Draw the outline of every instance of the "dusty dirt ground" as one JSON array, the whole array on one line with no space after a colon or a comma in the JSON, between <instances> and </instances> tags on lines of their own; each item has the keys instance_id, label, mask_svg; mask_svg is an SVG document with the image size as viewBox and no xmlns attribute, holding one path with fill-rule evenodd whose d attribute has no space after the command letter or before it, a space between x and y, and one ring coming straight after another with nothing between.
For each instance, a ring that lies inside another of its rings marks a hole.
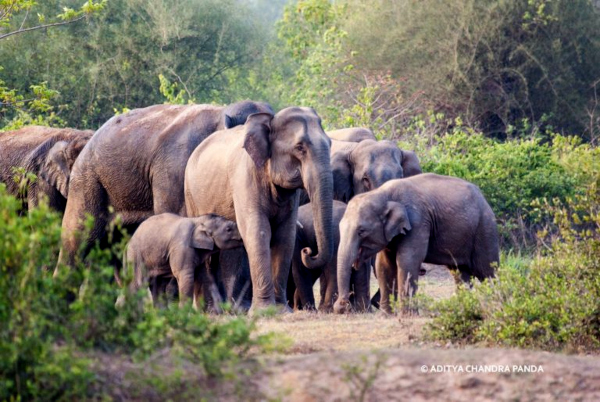
<instances>
[{"instance_id":1,"label":"dusty dirt ground","mask_svg":"<svg viewBox=\"0 0 600 402\"><path fill-rule=\"evenodd\" d=\"M423 339L423 331L429 319L424 317L399 318L387 317L377 313L340 315L298 312L288 315L259 319L258 328L260 333L274 332L288 339L290 346L284 352L274 355L256 356L240 368L238 375L231 379L218 381L207 380L197 368L183 363L175 364L166 357L158 356L154 362L139 364L115 361L114 357L99 356L98 372L110 384L109 393L114 400L165 400L165 391L157 395L155 387L144 387L135 379L140 373L151 371L167 374L184 373L164 385L169 400L268 401L417 401L432 400L463 401L522 401L547 400L600 401L600 356L579 356L511 349L462 347L456 345L428 342ZM455 290L454 280L444 267L429 266L427 274L420 278L420 292L437 299L449 297Z\"/></svg>"},{"instance_id":2,"label":"dusty dirt ground","mask_svg":"<svg viewBox=\"0 0 600 402\"><path fill-rule=\"evenodd\" d=\"M260 394L268 399L291 401L393 401L448 400L452 401L523 400L579 400L600 401L600 356L575 356L511 349L464 348L449 343L445 344L423 341L423 330L430 319L422 317L401 318L384 316L378 313L340 316L301 312L290 315L264 319L259 324L260 331L281 333L291 339L292 345L284 355L271 358L268 365L249 381ZM433 299L449 298L456 289L454 279L445 267L428 265L426 275L419 278L419 292ZM373 292L377 289L376 283L372 283ZM523 370L536 371L527 373Z\"/></svg>"}]
</instances>

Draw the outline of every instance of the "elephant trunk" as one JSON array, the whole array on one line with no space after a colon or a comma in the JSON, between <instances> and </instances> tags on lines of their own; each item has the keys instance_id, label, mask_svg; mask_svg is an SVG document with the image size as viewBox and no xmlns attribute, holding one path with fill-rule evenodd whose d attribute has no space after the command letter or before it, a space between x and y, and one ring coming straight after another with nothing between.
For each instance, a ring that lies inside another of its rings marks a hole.
<instances>
[{"instance_id":1,"label":"elephant trunk","mask_svg":"<svg viewBox=\"0 0 600 402\"><path fill-rule=\"evenodd\" d=\"M337 269L338 289L339 295L334 307L334 312L340 314L347 312L350 306L350 282L352 271L352 267L358 257L359 251L359 243L357 235L352 232L345 231L340 225L341 238L338 252Z\"/></svg>"},{"instance_id":2,"label":"elephant trunk","mask_svg":"<svg viewBox=\"0 0 600 402\"><path fill-rule=\"evenodd\" d=\"M333 236L332 216L333 202L333 180L330 166L329 153L328 149L322 155L318 163L308 168L303 176L303 180L311 202L317 243L318 254L313 256L313 250L305 247L302 251L302 261L305 266L310 269L324 266L329 262L332 256L334 247Z\"/></svg>"}]
</instances>

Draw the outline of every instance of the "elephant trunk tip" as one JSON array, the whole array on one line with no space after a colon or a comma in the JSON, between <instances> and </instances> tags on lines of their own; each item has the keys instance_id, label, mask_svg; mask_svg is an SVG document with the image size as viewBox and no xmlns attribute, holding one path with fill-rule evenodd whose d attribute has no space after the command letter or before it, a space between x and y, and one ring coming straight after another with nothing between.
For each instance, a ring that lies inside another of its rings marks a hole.
<instances>
[{"instance_id":1,"label":"elephant trunk tip","mask_svg":"<svg viewBox=\"0 0 600 402\"><path fill-rule=\"evenodd\" d=\"M301 256L303 264L308 268L311 269L319 268L326 264L329 261L325 261L321 253L313 256L313 252L311 248L307 247L302 249L302 254Z\"/></svg>"},{"instance_id":2,"label":"elephant trunk tip","mask_svg":"<svg viewBox=\"0 0 600 402\"><path fill-rule=\"evenodd\" d=\"M349 312L351 306L350 301L346 299L338 298L333 307L333 309L334 313L339 314L344 314Z\"/></svg>"}]
</instances>

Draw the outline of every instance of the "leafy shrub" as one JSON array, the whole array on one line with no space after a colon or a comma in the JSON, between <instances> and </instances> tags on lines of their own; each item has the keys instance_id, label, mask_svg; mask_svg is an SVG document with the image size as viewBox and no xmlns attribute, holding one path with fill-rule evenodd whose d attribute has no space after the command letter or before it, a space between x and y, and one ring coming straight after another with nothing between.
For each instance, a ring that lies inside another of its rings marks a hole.
<instances>
[{"instance_id":1,"label":"leafy shrub","mask_svg":"<svg viewBox=\"0 0 600 402\"><path fill-rule=\"evenodd\" d=\"M600 350L600 262L598 258L600 254L600 172L596 170L596 179L584 194L574 197L570 204L556 203L546 204L546 208L553 213L554 219L560 230L546 253L541 253L524 269L502 263L498 272L498 278L481 284L476 284L472 290L460 289L455 296L438 304L437 313L429 330L430 335L437 339L451 339L466 342L482 341L486 343L508 346L530 347L543 349Z\"/></svg>"},{"instance_id":2,"label":"leafy shrub","mask_svg":"<svg viewBox=\"0 0 600 402\"><path fill-rule=\"evenodd\" d=\"M436 137L433 144L425 144L423 138L417 146L417 151L424 171L459 177L478 185L493 209L499 221L504 243L517 248L524 246L531 248L535 245L535 231L549 222L544 210L538 206L546 200L558 199L562 201L581 193L593 179L592 172L600 171L600 150L582 143L580 139L553 134L551 142L543 142L538 138L509 140L502 142L492 139L459 124L448 134Z\"/></svg>"},{"instance_id":3,"label":"leafy shrub","mask_svg":"<svg viewBox=\"0 0 600 402\"><path fill-rule=\"evenodd\" d=\"M221 375L226 373L231 365L248 354L250 349L265 350L274 340L271 335L253 336L254 323L243 317L227 317L215 319L189 308L165 310L149 309L145 311L139 308L139 299L129 297L125 307L116 310L115 303L119 290L112 280L113 269L110 263L115 253L120 255L125 239L105 251L95 247L86 260L76 270L62 269L53 279L51 270L57 258L60 239L60 216L42 203L39 208L21 216L21 202L6 193L4 184L0 184L0 320L0 378L5 379L0 384L0 400L17 399L31 400L80 399L93 397L87 393L102 387L92 387L95 377L89 368L90 360L86 358L86 351L95 350L129 356L143 360L160 351L166 350L200 366L209 375Z\"/></svg>"}]
</instances>

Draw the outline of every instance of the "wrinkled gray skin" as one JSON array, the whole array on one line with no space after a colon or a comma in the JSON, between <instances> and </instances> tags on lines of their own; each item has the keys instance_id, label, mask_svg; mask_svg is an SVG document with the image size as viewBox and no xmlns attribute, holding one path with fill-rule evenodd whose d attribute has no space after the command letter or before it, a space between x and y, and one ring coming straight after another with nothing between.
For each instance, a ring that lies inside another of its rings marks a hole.
<instances>
[{"instance_id":1,"label":"wrinkled gray skin","mask_svg":"<svg viewBox=\"0 0 600 402\"><path fill-rule=\"evenodd\" d=\"M323 312L332 312L334 302L338 292L337 281L337 251L340 239L339 224L346 209L346 204L333 200L333 216L334 256L326 265L312 269L303 266L301 258L301 250L306 247L317 248L317 243L313 219L312 208L310 204L301 206L298 211L298 226L296 236L296 244L292 261L292 275L289 279L287 288L288 300L295 310L314 310L316 306L313 290L314 283L319 279L321 296L318 311ZM351 285L353 296L351 300L354 310L359 311L368 311L370 303L369 295L370 273L370 268L368 264L363 263L359 269L352 272Z\"/></svg>"},{"instance_id":2,"label":"wrinkled gray skin","mask_svg":"<svg viewBox=\"0 0 600 402\"><path fill-rule=\"evenodd\" d=\"M101 127L83 150L74 167L71 175L70 192L62 227L62 247L60 261L72 266L82 241L89 247L95 240L104 238L106 225L114 216L109 214L109 205L121 217L125 226L135 226L151 215L167 212L185 215L183 184L186 163L193 150L213 132L245 123L248 115L259 112L273 112L268 104L258 102L244 101L224 107L209 105L157 105L135 110L113 117ZM76 235L82 229L86 214L95 217L94 226L87 239L78 239Z\"/></svg>"},{"instance_id":3,"label":"wrinkled gray skin","mask_svg":"<svg viewBox=\"0 0 600 402\"><path fill-rule=\"evenodd\" d=\"M212 214L204 215L194 218L186 218L170 213L165 213L150 217L141 224L132 237L127 246L124 262L124 266L133 269L132 280L127 291L132 294L149 285L150 281L168 283L167 279L175 278L178 284L180 307L193 299L194 307L198 308L198 301L203 294L217 294L214 280L206 265L207 258L219 249L229 249L243 246L240 234L235 223L220 216ZM161 286L152 286L152 295L155 306L158 305ZM123 304L122 296L117 304ZM218 302L212 306L218 309ZM120 282L119 275L116 279Z\"/></svg>"},{"instance_id":4,"label":"wrinkled gray skin","mask_svg":"<svg viewBox=\"0 0 600 402\"><path fill-rule=\"evenodd\" d=\"M347 202L355 195L377 188L389 180L416 175L422 173L417 156L414 152L402 150L396 146L393 142L385 140L381 141L365 140L358 143L352 143L337 141L332 142L331 162L334 184L334 199Z\"/></svg>"},{"instance_id":5,"label":"wrinkled gray skin","mask_svg":"<svg viewBox=\"0 0 600 402\"><path fill-rule=\"evenodd\" d=\"M369 139L372 140L377 140L375 136L371 130L367 128L358 127L346 128L326 132L331 139L342 141L357 142Z\"/></svg>"},{"instance_id":6,"label":"wrinkled gray skin","mask_svg":"<svg viewBox=\"0 0 600 402\"><path fill-rule=\"evenodd\" d=\"M248 255L252 282L252 303L251 312L275 304L286 305L286 288L295 239L298 204L298 189L305 187L312 202L318 251L307 248L302 250L302 262L309 267L322 266L331 259L333 247L332 224L332 179L329 156L331 139L324 134L319 116L310 108L290 107L275 114L261 113L249 116L245 126L215 133L200 145L190 157L185 173L185 196L186 208L189 216L196 216L207 213L215 213L237 222Z\"/></svg>"},{"instance_id":7,"label":"wrinkled gray skin","mask_svg":"<svg viewBox=\"0 0 600 402\"><path fill-rule=\"evenodd\" d=\"M377 189L357 196L351 200L340 224L341 239L338 254L338 282L340 294L334 306L335 313L345 313L349 308L349 283L353 265L369 258L385 248L384 258L378 258L377 273L381 294L380 309L391 314L389 298L396 288L403 303L416 293L420 266L423 262L448 266L459 270L464 280L468 280L473 276L481 280L495 276L493 264L499 261L498 233L494 214L478 187L461 179L433 174L423 174L409 178L390 181Z\"/></svg>"},{"instance_id":8,"label":"wrinkled gray skin","mask_svg":"<svg viewBox=\"0 0 600 402\"><path fill-rule=\"evenodd\" d=\"M76 159L85 145L93 135L93 131L88 130L62 129L39 126L29 126L18 130L0 133L0 182L6 183L8 193L20 197L18 184L14 180L15 175L13 167L22 167L28 172L36 175L37 179L29 185L26 196L27 206L30 210L38 205L41 197L45 196L50 207L61 212L65 209L71 170Z\"/></svg>"}]
</instances>

